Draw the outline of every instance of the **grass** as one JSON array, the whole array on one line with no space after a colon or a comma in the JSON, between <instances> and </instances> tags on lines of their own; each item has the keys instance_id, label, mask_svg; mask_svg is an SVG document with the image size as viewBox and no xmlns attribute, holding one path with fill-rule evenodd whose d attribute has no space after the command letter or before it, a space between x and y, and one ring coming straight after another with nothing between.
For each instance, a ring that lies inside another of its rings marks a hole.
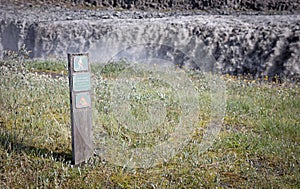
<instances>
[{"instance_id":1,"label":"grass","mask_svg":"<svg viewBox=\"0 0 300 189\"><path fill-rule=\"evenodd\" d=\"M67 66L66 62L62 61L51 61L47 60L49 61L31 61L26 64L26 67L27 69L32 71L33 72L41 73L58 74L62 74L66 75L67 73Z\"/></svg>"},{"instance_id":2,"label":"grass","mask_svg":"<svg viewBox=\"0 0 300 189\"><path fill-rule=\"evenodd\" d=\"M210 98L208 94L207 81L198 75L191 76L198 91L200 102L204 108L199 113L202 119L187 146L171 159L156 166L145 169L117 166L103 157L95 156L84 164L77 166L71 165L71 134L70 130L68 81L66 75L66 63L32 62L27 62L26 67L15 69L7 69L4 63L1 64L0 133L0 188L300 188L300 182L300 90L299 85L287 82L281 83L275 83L228 76L220 76L226 83L227 88L226 92L227 104L223 127L214 144L205 153L199 153L196 145L202 141L203 130L207 123ZM117 80L117 73L124 70L108 66L99 73L97 67L93 65L93 72L94 92L98 98L94 99L96 114L93 119L97 126L101 123L104 129L119 141L132 144L131 148L154 145L158 142L164 140L169 131L161 128L145 135L138 134L119 127L114 117L110 114L115 105L106 103L110 99L113 85ZM166 112L169 117L164 128L172 130L176 121L181 114L179 104L174 100L176 96L168 90L167 84L161 81L151 81L140 72L131 71L133 78L144 78L138 87L139 93L133 93L129 98L135 106L132 110L137 120L143 121L145 112L142 105L151 106L151 101L159 97L156 90L168 97L164 99ZM96 127L95 133L101 132ZM32 69L36 71L27 71Z\"/></svg>"}]
</instances>

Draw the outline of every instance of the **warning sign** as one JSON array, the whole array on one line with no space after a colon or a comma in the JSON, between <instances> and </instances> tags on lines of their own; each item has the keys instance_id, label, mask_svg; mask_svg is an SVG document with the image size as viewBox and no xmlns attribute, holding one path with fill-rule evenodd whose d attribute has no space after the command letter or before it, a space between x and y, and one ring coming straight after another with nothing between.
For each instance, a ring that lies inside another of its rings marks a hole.
<instances>
[{"instance_id":1,"label":"warning sign","mask_svg":"<svg viewBox=\"0 0 300 189\"><path fill-rule=\"evenodd\" d=\"M75 95L76 107L77 108L86 108L91 106L91 98L89 93L78 93Z\"/></svg>"}]
</instances>

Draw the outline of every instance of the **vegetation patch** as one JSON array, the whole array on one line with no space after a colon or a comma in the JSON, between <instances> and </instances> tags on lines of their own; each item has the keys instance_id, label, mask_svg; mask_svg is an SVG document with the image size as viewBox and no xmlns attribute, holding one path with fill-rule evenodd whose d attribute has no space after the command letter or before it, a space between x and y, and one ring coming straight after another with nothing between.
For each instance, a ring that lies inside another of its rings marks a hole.
<instances>
[{"instance_id":1,"label":"vegetation patch","mask_svg":"<svg viewBox=\"0 0 300 189\"><path fill-rule=\"evenodd\" d=\"M235 188L300 188L300 182L300 116L300 85L284 82L280 83L229 76L218 76L226 82L227 109L224 123L216 141L205 153L199 153L197 146L201 142L204 130L209 119L210 94L203 76L192 72L190 76L197 90L203 110L199 111L199 125L187 146L169 161L147 169L132 169L125 166L118 166L96 155L84 164L77 166L71 165L71 138L68 79L65 74L52 77L46 70L51 73L66 73L66 64L58 62L37 62L27 61L25 66L18 58L1 63L0 73L1 102L0 117L0 188L152 188L214 188L218 187ZM102 123L109 133L114 135L120 141L130 143L132 149L141 146L154 145L165 137L168 132L172 132L172 124L176 124L180 109L176 101L172 101L172 96L166 83L146 78L137 87L139 94L128 97L135 107L131 109L137 120L141 120L145 118L143 107L150 105L148 99L162 98L154 92L159 91L164 95L166 105L167 119L165 127L143 136L119 127L113 117L109 113L112 106L104 102L109 101L112 84L116 81L116 74L121 71L120 67L109 66L105 68L93 65L93 78L95 89L94 107L99 114L95 115L94 123ZM132 72L137 74L140 79L142 73ZM33 67L35 72L30 71Z\"/></svg>"}]
</instances>

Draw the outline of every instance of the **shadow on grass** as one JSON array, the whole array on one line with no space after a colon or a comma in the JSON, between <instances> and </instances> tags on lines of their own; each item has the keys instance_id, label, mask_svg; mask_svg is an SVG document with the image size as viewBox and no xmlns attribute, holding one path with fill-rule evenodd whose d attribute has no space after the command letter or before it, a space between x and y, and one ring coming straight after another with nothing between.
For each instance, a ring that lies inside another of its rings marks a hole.
<instances>
[{"instance_id":1,"label":"shadow on grass","mask_svg":"<svg viewBox=\"0 0 300 189\"><path fill-rule=\"evenodd\" d=\"M24 152L28 155L33 155L47 157L53 157L53 159L57 161L70 162L72 159L72 153L60 152L55 152L50 150L46 148L41 148L24 144L25 143L20 142L20 140L16 135L3 130L4 129L0 129L0 146L6 150L10 153L12 152L17 153Z\"/></svg>"}]
</instances>

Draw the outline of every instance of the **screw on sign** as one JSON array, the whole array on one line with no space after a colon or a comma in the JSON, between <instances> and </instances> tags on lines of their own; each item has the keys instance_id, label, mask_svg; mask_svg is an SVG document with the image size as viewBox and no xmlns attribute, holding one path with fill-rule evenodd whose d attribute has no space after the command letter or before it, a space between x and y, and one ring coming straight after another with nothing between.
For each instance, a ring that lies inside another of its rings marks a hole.
<instances>
[{"instance_id":1,"label":"screw on sign","mask_svg":"<svg viewBox=\"0 0 300 189\"><path fill-rule=\"evenodd\" d=\"M92 125L91 90L91 82L90 65L88 59L88 54L68 54L69 81L70 93L70 101L72 133L72 163L76 165L85 161L91 157L93 153Z\"/></svg>"}]
</instances>

